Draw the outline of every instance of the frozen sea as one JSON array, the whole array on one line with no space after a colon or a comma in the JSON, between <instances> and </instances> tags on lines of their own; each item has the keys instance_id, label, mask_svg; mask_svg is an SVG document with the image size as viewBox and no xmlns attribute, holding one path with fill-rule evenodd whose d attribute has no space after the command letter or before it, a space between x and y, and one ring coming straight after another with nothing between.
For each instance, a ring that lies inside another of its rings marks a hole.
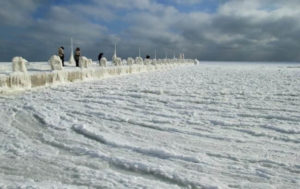
<instances>
[{"instance_id":1,"label":"frozen sea","mask_svg":"<svg viewBox=\"0 0 300 189\"><path fill-rule=\"evenodd\" d=\"M267 64L215 63L203 62L199 65L187 65L168 70L137 74L79 83L66 84L8 95L0 95L0 188L173 188L293 188L300 188L300 64Z\"/></svg>"}]
</instances>

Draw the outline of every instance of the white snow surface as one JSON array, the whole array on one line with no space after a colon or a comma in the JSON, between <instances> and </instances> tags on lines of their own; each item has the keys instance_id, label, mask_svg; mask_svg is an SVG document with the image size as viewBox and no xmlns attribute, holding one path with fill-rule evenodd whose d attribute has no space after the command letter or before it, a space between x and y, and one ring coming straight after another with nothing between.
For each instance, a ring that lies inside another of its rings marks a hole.
<instances>
[{"instance_id":1,"label":"white snow surface","mask_svg":"<svg viewBox=\"0 0 300 189\"><path fill-rule=\"evenodd\" d=\"M300 66L277 64L221 64L200 62L200 65L188 65L168 70L137 74L80 83L75 83L29 91L19 94L0 96L0 188L180 188L300 188Z\"/></svg>"}]
</instances>

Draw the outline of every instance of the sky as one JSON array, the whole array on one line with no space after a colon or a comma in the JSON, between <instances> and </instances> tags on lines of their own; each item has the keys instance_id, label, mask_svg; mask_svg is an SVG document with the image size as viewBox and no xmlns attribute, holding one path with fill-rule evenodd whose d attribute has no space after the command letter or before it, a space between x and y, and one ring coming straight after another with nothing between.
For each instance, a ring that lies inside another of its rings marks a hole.
<instances>
[{"instance_id":1,"label":"sky","mask_svg":"<svg viewBox=\"0 0 300 189\"><path fill-rule=\"evenodd\" d=\"M21 56L30 61L47 61L51 55L57 54L57 48L64 45L66 60L70 55L70 37L74 39L74 47L80 47L82 55L95 60L101 51L110 60L114 50L114 43L117 43L118 50L117 55L123 58L138 56L139 47L144 58L148 53L152 58L156 49L158 58L172 57L184 52L186 58L196 58L200 60L217 61L265 61L300 62L300 0L0 0L0 61L10 61L15 56Z\"/></svg>"}]
</instances>

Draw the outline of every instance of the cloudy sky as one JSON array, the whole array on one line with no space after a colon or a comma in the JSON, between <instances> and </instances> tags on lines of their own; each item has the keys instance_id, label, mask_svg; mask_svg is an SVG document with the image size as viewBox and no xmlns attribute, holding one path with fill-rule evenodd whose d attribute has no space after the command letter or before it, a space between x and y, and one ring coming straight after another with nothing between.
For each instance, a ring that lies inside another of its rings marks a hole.
<instances>
[{"instance_id":1,"label":"cloudy sky","mask_svg":"<svg viewBox=\"0 0 300 189\"><path fill-rule=\"evenodd\" d=\"M181 52L185 53L186 57L202 60L247 61L300 61L300 0L0 0L0 61L10 61L13 56L22 56L30 61L47 61L51 55L56 53L59 46L65 46L67 60L70 52L70 37L74 38L74 45L80 47L84 56L95 59L99 52L104 52L105 57L111 59L115 40L118 44L118 55L124 58L130 56L134 57L138 55L138 49L141 49L142 56L149 54L153 57L156 48L158 56L162 58L166 56L170 57Z\"/></svg>"}]
</instances>

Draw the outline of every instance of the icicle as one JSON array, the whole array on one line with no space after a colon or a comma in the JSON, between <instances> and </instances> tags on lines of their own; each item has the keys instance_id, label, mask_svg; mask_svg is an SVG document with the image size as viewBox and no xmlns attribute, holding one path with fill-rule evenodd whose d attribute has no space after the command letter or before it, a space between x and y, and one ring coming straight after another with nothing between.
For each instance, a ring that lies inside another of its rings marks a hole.
<instances>
[{"instance_id":1,"label":"icicle","mask_svg":"<svg viewBox=\"0 0 300 189\"><path fill-rule=\"evenodd\" d=\"M75 65L75 63L73 51L73 40L71 37L71 45L70 43L71 49L71 53L69 61L69 64Z\"/></svg>"},{"instance_id":2,"label":"icicle","mask_svg":"<svg viewBox=\"0 0 300 189\"><path fill-rule=\"evenodd\" d=\"M139 50L139 57L141 57L140 47Z\"/></svg>"},{"instance_id":3,"label":"icicle","mask_svg":"<svg viewBox=\"0 0 300 189\"><path fill-rule=\"evenodd\" d=\"M117 46L115 42L115 47L114 52L112 59L113 63L117 58L117 49L116 45Z\"/></svg>"}]
</instances>

